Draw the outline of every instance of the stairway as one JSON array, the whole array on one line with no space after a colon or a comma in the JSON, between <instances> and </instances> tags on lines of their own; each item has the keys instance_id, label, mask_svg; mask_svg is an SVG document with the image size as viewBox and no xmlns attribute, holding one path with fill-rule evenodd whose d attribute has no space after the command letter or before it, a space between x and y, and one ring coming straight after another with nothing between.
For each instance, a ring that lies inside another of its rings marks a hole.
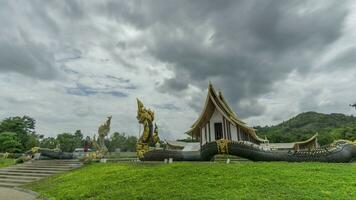
<instances>
[{"instance_id":1,"label":"stairway","mask_svg":"<svg viewBox=\"0 0 356 200\"><path fill-rule=\"evenodd\" d=\"M34 161L29 161L22 164L15 165L5 168L0 168L0 187L17 187L46 177L78 168L83 164L76 160L32 160Z\"/></svg>"}]
</instances>

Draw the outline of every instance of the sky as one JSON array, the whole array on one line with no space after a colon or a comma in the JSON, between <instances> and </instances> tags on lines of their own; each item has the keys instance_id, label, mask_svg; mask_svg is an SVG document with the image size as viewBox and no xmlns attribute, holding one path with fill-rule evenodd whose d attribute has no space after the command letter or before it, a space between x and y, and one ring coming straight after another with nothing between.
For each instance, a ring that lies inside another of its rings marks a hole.
<instances>
[{"instance_id":1,"label":"sky","mask_svg":"<svg viewBox=\"0 0 356 200\"><path fill-rule=\"evenodd\" d=\"M141 129L136 120L137 111L136 98L141 99L146 107L154 109L161 139L171 139L186 138L184 134L199 115L203 107L209 82L222 92L239 117L251 126L261 126L277 124L302 112L313 111L325 113L343 113L349 115L356 113L348 104L356 103L356 1L320 0L303 1L297 0L232 1L198 0L193 1L175 0L122 0L104 1L88 0L79 1L73 0L2 0L0 6L0 118L28 115L36 119L36 133L52 136L81 129L84 135L93 135L109 115L113 115L111 132L118 131L137 136Z\"/></svg>"}]
</instances>

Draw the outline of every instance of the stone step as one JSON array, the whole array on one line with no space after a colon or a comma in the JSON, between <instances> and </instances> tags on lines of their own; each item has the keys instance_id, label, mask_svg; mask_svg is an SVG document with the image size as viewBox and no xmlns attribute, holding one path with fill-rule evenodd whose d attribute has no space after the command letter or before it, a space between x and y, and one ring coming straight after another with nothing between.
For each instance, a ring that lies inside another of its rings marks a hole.
<instances>
[{"instance_id":1,"label":"stone step","mask_svg":"<svg viewBox=\"0 0 356 200\"><path fill-rule=\"evenodd\" d=\"M35 173L31 173L17 172L4 172L0 171L0 175L4 175L17 176L25 176L29 177L27 176L36 177L46 177L54 174Z\"/></svg>"},{"instance_id":2,"label":"stone step","mask_svg":"<svg viewBox=\"0 0 356 200\"><path fill-rule=\"evenodd\" d=\"M21 166L26 166L30 165L35 166L80 166L83 164L81 163L71 163L65 164L49 163L23 163L25 164L21 164Z\"/></svg>"},{"instance_id":3,"label":"stone step","mask_svg":"<svg viewBox=\"0 0 356 200\"><path fill-rule=\"evenodd\" d=\"M48 170L52 171L50 170L59 171L57 170L62 171L67 171L79 168L77 167L56 167L40 166L20 166L18 167L10 167L7 169L33 169L42 170L40 169L44 170Z\"/></svg>"},{"instance_id":4,"label":"stone step","mask_svg":"<svg viewBox=\"0 0 356 200\"><path fill-rule=\"evenodd\" d=\"M29 161L21 164L15 165L0 169L0 187L9 187L7 188L17 187L40 179L46 177L60 173L63 173L80 167L84 164L75 160L35 160Z\"/></svg>"},{"instance_id":5,"label":"stone step","mask_svg":"<svg viewBox=\"0 0 356 200\"><path fill-rule=\"evenodd\" d=\"M12 167L7 169L16 170L26 170L41 171L61 171L66 172L64 171L68 171L71 169L65 168L47 168L43 167L39 168L35 167Z\"/></svg>"},{"instance_id":6,"label":"stone step","mask_svg":"<svg viewBox=\"0 0 356 200\"><path fill-rule=\"evenodd\" d=\"M41 170L35 170L19 169L14 169L8 168L6 169L0 169L0 172L15 172L26 173L41 174L55 174L60 172L57 171Z\"/></svg>"},{"instance_id":7,"label":"stone step","mask_svg":"<svg viewBox=\"0 0 356 200\"><path fill-rule=\"evenodd\" d=\"M25 176L24 176L8 175L0 175L0 179L12 179L27 180L34 181L41 178L43 177Z\"/></svg>"},{"instance_id":8,"label":"stone step","mask_svg":"<svg viewBox=\"0 0 356 200\"><path fill-rule=\"evenodd\" d=\"M42 167L80 167L83 165L81 164L72 164L64 165L60 164L62 165L46 164L40 164L36 163L36 164L31 163L31 164L15 165L11 166L13 167L24 166Z\"/></svg>"},{"instance_id":9,"label":"stone step","mask_svg":"<svg viewBox=\"0 0 356 200\"><path fill-rule=\"evenodd\" d=\"M30 160L32 161L27 161L30 162L45 163L81 163L77 160Z\"/></svg>"},{"instance_id":10,"label":"stone step","mask_svg":"<svg viewBox=\"0 0 356 200\"><path fill-rule=\"evenodd\" d=\"M48 163L27 163L22 165L26 166L30 165L35 166L82 166L82 163L78 163L64 164Z\"/></svg>"},{"instance_id":11,"label":"stone step","mask_svg":"<svg viewBox=\"0 0 356 200\"><path fill-rule=\"evenodd\" d=\"M27 162L24 164L32 164L47 165L79 165L83 163L78 162L64 163L48 162L49 163L41 162Z\"/></svg>"},{"instance_id":12,"label":"stone step","mask_svg":"<svg viewBox=\"0 0 356 200\"><path fill-rule=\"evenodd\" d=\"M21 185L20 183L6 183L0 182L0 187L6 187L10 188L17 187Z\"/></svg>"},{"instance_id":13,"label":"stone step","mask_svg":"<svg viewBox=\"0 0 356 200\"><path fill-rule=\"evenodd\" d=\"M0 178L0 183L15 183L24 184L34 181L32 180L15 179L1 178Z\"/></svg>"}]
</instances>

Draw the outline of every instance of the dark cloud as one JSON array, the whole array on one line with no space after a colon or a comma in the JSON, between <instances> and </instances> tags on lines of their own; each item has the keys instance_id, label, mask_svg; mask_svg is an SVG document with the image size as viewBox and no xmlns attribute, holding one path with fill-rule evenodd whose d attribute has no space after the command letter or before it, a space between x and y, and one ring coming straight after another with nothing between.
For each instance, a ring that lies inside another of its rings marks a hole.
<instances>
[{"instance_id":1,"label":"dark cloud","mask_svg":"<svg viewBox=\"0 0 356 200\"><path fill-rule=\"evenodd\" d=\"M108 75L104 76L108 79L111 79L120 84L120 86L118 86L118 87L129 90L134 90L138 88L136 85L132 84L130 80L129 79L121 78L123 77L118 77L111 75Z\"/></svg>"},{"instance_id":2,"label":"dark cloud","mask_svg":"<svg viewBox=\"0 0 356 200\"><path fill-rule=\"evenodd\" d=\"M174 104L172 103L167 103L165 104L157 104L153 105L154 108L168 110L180 110L180 108Z\"/></svg>"},{"instance_id":3,"label":"dark cloud","mask_svg":"<svg viewBox=\"0 0 356 200\"><path fill-rule=\"evenodd\" d=\"M28 76L41 79L52 79L58 75L58 71L55 65L55 54L53 46L46 41L41 39L39 35L42 31L55 30L56 25L49 17L45 17L41 14L48 14L43 11L34 13L29 4L24 1L19 5L14 1L5 1L1 3L0 10L0 21L1 25L0 34L0 71L7 72L16 72ZM35 29L30 29L35 26Z\"/></svg>"},{"instance_id":4,"label":"dark cloud","mask_svg":"<svg viewBox=\"0 0 356 200\"><path fill-rule=\"evenodd\" d=\"M148 53L159 60L170 64L175 74L174 78L166 79L160 87L159 91L179 95L191 84L202 89L207 87L207 82L210 80L223 90L235 109L240 110L242 117L261 115L265 110L263 105L258 105L257 98L271 90L275 82L284 79L293 71L305 73L312 68L312 62L322 49L333 43L341 36L344 20L348 13L346 6L339 2L311 1L248 1L172 1L168 2L154 1L118 2L110 3L109 15L118 21L128 23L141 30L146 30L148 34L146 43ZM240 104L248 100L252 105Z\"/></svg>"},{"instance_id":5,"label":"dark cloud","mask_svg":"<svg viewBox=\"0 0 356 200\"><path fill-rule=\"evenodd\" d=\"M332 71L337 70L341 68L351 68L351 69L355 67L356 59L356 48L354 47L355 48L348 49L341 53L334 59L329 63L322 67L325 67L320 70L330 70Z\"/></svg>"},{"instance_id":6,"label":"dark cloud","mask_svg":"<svg viewBox=\"0 0 356 200\"><path fill-rule=\"evenodd\" d=\"M165 98L157 98L154 107L160 110L162 129L169 136L184 132L203 105L209 80L225 94L227 100L240 117L259 116L247 120L255 120L259 123L268 123L284 119L301 111L314 110L327 112L334 110L349 112L348 104L354 102L353 83L355 56L353 10L350 1L294 0L235 0L208 1L204 0L131 0L82 1L78 0L46 1L35 0L31 1L14 0L0 2L0 65L1 83L4 87L2 107L6 115L14 110L21 112L32 112L48 122L58 122L58 116L70 122L62 127L75 127L78 123L90 127L91 121L76 121L71 118L70 113L75 113L76 118L96 118L91 113L107 113L115 105L126 110L120 113L121 121L125 121L124 131L127 127L135 131L136 123L134 119L135 107L131 105L130 96L159 96L165 93L171 94L169 103L162 102ZM39 107L21 108L22 101L31 101L31 105L38 103ZM73 112L68 112L62 109L61 102L65 102L65 107L70 104ZM83 96L83 102L66 101L76 96ZM26 78L8 73L19 73L33 78ZM52 123L47 130L53 130L56 123ZM51 82L36 79L55 79ZM172 117L172 111L178 111L176 116ZM174 121L175 125L173 129L168 128ZM50 116L45 112L58 114ZM175 106L187 105L188 108Z\"/></svg>"},{"instance_id":7,"label":"dark cloud","mask_svg":"<svg viewBox=\"0 0 356 200\"><path fill-rule=\"evenodd\" d=\"M26 75L38 78L45 79L51 79L57 76L58 72L55 67L54 56L53 52L51 51L49 47L43 44L38 44L28 40L23 42L13 41L9 41L5 39L0 39L0 70L6 72L15 72Z\"/></svg>"},{"instance_id":8,"label":"dark cloud","mask_svg":"<svg viewBox=\"0 0 356 200\"><path fill-rule=\"evenodd\" d=\"M76 84L76 87L72 88L67 88L67 93L72 95L83 96L88 96L100 94L109 95L117 97L127 97L128 95L128 94L117 90L109 89L94 88L80 84Z\"/></svg>"}]
</instances>

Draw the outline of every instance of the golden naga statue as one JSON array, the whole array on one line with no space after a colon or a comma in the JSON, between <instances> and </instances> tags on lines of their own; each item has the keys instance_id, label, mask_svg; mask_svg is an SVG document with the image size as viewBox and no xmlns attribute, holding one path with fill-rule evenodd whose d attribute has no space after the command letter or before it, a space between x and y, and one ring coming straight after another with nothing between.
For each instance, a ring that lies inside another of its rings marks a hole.
<instances>
[{"instance_id":1,"label":"golden naga statue","mask_svg":"<svg viewBox=\"0 0 356 200\"><path fill-rule=\"evenodd\" d=\"M145 153L148 152L149 148L149 143L154 144L155 144L159 141L158 132L158 128L156 124L155 123L155 127L153 130L154 113L152 110L145 108L142 102L138 99L137 98L138 109L137 114L137 118L140 124L143 124L144 128L143 132L136 145L136 149L137 155L139 158L143 158Z\"/></svg>"},{"instance_id":2,"label":"golden naga statue","mask_svg":"<svg viewBox=\"0 0 356 200\"><path fill-rule=\"evenodd\" d=\"M92 140L93 145L97 150L99 155L102 157L108 152L108 150L105 144L105 137L109 134L110 130L110 128L112 116L108 116L110 117L107 117L107 121L98 128L98 141L97 143L96 138L94 134L93 142Z\"/></svg>"}]
</instances>

